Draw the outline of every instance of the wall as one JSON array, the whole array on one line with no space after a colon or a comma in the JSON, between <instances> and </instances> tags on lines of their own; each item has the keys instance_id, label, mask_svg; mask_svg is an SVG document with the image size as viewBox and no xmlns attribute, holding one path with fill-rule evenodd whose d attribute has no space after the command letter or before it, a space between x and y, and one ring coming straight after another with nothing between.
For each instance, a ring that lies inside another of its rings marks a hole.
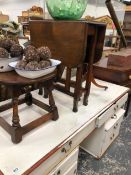
<instances>
[{"instance_id":1,"label":"wall","mask_svg":"<svg viewBox=\"0 0 131 175\"><path fill-rule=\"evenodd\" d=\"M17 16L21 15L21 11L26 10L35 5L43 7L44 5L44 0L0 0L0 12L1 10L4 14L8 14L9 15L11 20L17 20ZM87 8L83 16L89 15L92 16L96 17L105 15L109 14L104 2L106 1L104 0L88 0L88 3ZM120 9L124 8L122 7L124 6L115 1L114 6ZM122 14L124 13L117 13L119 19L123 20L124 15Z\"/></svg>"},{"instance_id":2,"label":"wall","mask_svg":"<svg viewBox=\"0 0 131 175\"><path fill-rule=\"evenodd\" d=\"M1 10L3 14L6 14L10 16L10 20L14 20L17 21L17 16L21 16L21 12L24 10L28 10L30 8L34 5L40 6L44 6L43 5L44 0L43 1L41 0L0 0L0 12Z\"/></svg>"}]
</instances>

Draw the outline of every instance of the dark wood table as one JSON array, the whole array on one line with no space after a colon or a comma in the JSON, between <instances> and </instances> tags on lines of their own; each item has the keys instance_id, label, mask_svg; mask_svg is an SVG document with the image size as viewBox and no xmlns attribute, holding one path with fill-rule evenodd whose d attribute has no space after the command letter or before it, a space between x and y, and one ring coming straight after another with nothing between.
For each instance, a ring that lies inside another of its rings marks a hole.
<instances>
[{"instance_id":1,"label":"dark wood table","mask_svg":"<svg viewBox=\"0 0 131 175\"><path fill-rule=\"evenodd\" d=\"M83 92L84 95L83 102L85 106L88 104L88 98L90 91L91 82L93 79L92 68L93 70L93 63L97 62L101 58L102 54L106 28L106 23L91 22L84 20L73 21L63 20L30 20L29 23L30 29L31 41L32 45L37 47L44 46L48 46L51 50L53 58L59 58L62 63L59 67L57 77L57 81L55 85L55 88L73 97L73 111L76 112L78 111L78 103ZM71 73L74 68L76 68L76 81L73 82L71 79ZM66 76L63 80L62 75L66 67ZM82 82L86 80L86 84L84 88L82 88ZM71 92L71 87L73 87L75 91Z\"/></svg>"},{"instance_id":2,"label":"dark wood table","mask_svg":"<svg viewBox=\"0 0 131 175\"><path fill-rule=\"evenodd\" d=\"M0 85L4 85L10 89L11 94L12 102L0 106L0 112L2 112L8 109L13 107L12 120L12 127L8 122L7 123L1 115L0 120L0 126L6 130L11 136L12 140L14 143L18 143L22 140L22 136L30 131L35 128L39 126L49 120L54 120L54 121L58 119L58 113L52 93L53 85L54 78L56 77L56 72L54 72L45 76L35 79L30 79L19 76L15 71L11 71L13 72L1 73L0 74ZM18 105L22 104L25 103L29 106L33 104L37 105L38 106L46 111L48 111L48 113L33 121L23 126L20 125L20 120L19 116ZM37 86L41 86L45 88L49 98L49 105L46 104L34 98L31 93L31 90L35 88L32 87L37 83ZM26 93L25 94L24 98L19 98L19 97L22 93Z\"/></svg>"},{"instance_id":3,"label":"dark wood table","mask_svg":"<svg viewBox=\"0 0 131 175\"><path fill-rule=\"evenodd\" d=\"M113 66L108 64L108 58L105 58L101 59L98 63L94 64L93 68L93 72L94 76L95 77L99 79L113 83L130 88L128 101L126 115L128 112L128 111L131 99L131 69L130 65L127 67Z\"/></svg>"}]
</instances>

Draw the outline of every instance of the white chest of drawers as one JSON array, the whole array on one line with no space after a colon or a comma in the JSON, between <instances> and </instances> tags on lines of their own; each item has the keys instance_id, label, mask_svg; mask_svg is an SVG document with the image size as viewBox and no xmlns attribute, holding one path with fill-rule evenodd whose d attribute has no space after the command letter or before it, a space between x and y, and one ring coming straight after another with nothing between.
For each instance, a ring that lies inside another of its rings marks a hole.
<instances>
[{"instance_id":1,"label":"white chest of drawers","mask_svg":"<svg viewBox=\"0 0 131 175\"><path fill-rule=\"evenodd\" d=\"M76 149L85 138L95 130L95 128L101 128L105 122L111 118L110 114L109 116L105 115L106 112L111 109L111 111L118 111L124 104L127 99L127 93L128 89L124 87L119 86L105 82L101 82L109 87L107 91L105 91L96 87L92 86L90 95L89 100L89 105L85 107L81 104L80 104L78 113L72 113L72 98L64 94L57 91L54 92L55 100L58 107L59 113L59 119L55 122L50 121L37 129L29 133L24 137L22 142L16 145L11 142L10 138L6 132L1 128L0 129L0 171L1 169L0 175L46 175L50 173L59 173L59 170L64 172L64 175L73 175L71 173L75 173L77 164L77 156L74 156L72 151L76 151ZM26 124L30 119L38 118L42 111L34 106L29 108L28 107L20 105L21 114L21 123ZM10 112L12 111L7 111L4 115L9 123L11 122L10 117ZM41 95L40 97L35 90L34 95L41 100L45 100ZM73 160L69 167L67 162ZM115 124L111 124L111 128L116 126ZM67 166L67 171L62 169ZM109 137L104 136L104 140ZM105 128L108 130L105 124ZM121 101L118 103L119 99ZM125 98L123 100L120 99ZM111 135L112 137L113 131ZM74 154L77 155L77 153Z\"/></svg>"},{"instance_id":2,"label":"white chest of drawers","mask_svg":"<svg viewBox=\"0 0 131 175\"><path fill-rule=\"evenodd\" d=\"M99 159L104 154L107 149L119 134L120 126L124 116L125 110L121 109L119 109L119 111L114 115L99 128L97 128L81 143L81 147L86 151L93 155L95 157Z\"/></svg>"}]
</instances>

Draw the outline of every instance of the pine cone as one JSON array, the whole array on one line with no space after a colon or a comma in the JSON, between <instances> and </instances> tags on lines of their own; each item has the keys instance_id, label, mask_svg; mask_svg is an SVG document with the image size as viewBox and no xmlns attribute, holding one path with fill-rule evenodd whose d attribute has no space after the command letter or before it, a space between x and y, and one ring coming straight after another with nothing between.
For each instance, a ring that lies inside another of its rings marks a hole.
<instances>
[{"instance_id":1,"label":"pine cone","mask_svg":"<svg viewBox=\"0 0 131 175\"><path fill-rule=\"evenodd\" d=\"M16 68L25 69L25 68L27 64L28 63L24 60L19 61L16 65Z\"/></svg>"},{"instance_id":2,"label":"pine cone","mask_svg":"<svg viewBox=\"0 0 131 175\"><path fill-rule=\"evenodd\" d=\"M43 46L39 48L38 47L37 51L40 57L40 60L46 60L51 58L51 53L50 49L46 46L47 47Z\"/></svg>"},{"instance_id":3,"label":"pine cone","mask_svg":"<svg viewBox=\"0 0 131 175\"><path fill-rule=\"evenodd\" d=\"M7 50L3 48L0 47L0 59L3 58L9 58L9 54Z\"/></svg>"},{"instance_id":4,"label":"pine cone","mask_svg":"<svg viewBox=\"0 0 131 175\"><path fill-rule=\"evenodd\" d=\"M51 61L49 60L43 60L39 62L40 68L41 69L51 66Z\"/></svg>"},{"instance_id":5,"label":"pine cone","mask_svg":"<svg viewBox=\"0 0 131 175\"><path fill-rule=\"evenodd\" d=\"M3 41L1 41L1 47L5 48L8 52L10 52L10 48L12 47L12 45L16 44L14 43L16 42L10 39L3 39Z\"/></svg>"},{"instance_id":6,"label":"pine cone","mask_svg":"<svg viewBox=\"0 0 131 175\"><path fill-rule=\"evenodd\" d=\"M28 45L24 50L24 54L25 56L27 52L28 54L28 51L33 50L36 52L37 51L35 47L31 45Z\"/></svg>"},{"instance_id":7,"label":"pine cone","mask_svg":"<svg viewBox=\"0 0 131 175\"><path fill-rule=\"evenodd\" d=\"M25 70L30 70L31 71L40 69L39 68L39 63L36 61L32 61L30 62L26 65Z\"/></svg>"},{"instance_id":8,"label":"pine cone","mask_svg":"<svg viewBox=\"0 0 131 175\"><path fill-rule=\"evenodd\" d=\"M40 58L38 54L35 50L31 49L30 51L29 49L25 56L25 60L28 62L32 61L36 61L39 62L40 60Z\"/></svg>"},{"instance_id":9,"label":"pine cone","mask_svg":"<svg viewBox=\"0 0 131 175\"><path fill-rule=\"evenodd\" d=\"M16 44L12 45L10 49L10 53L11 57L17 57L22 55L23 54L23 50L22 46L19 45L19 44Z\"/></svg>"}]
</instances>

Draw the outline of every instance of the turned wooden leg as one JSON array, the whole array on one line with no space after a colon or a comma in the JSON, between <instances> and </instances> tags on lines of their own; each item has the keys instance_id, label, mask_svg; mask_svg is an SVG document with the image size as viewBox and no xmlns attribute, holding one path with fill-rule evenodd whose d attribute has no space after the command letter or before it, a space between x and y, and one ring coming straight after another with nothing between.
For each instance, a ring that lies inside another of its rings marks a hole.
<instances>
[{"instance_id":1,"label":"turned wooden leg","mask_svg":"<svg viewBox=\"0 0 131 175\"><path fill-rule=\"evenodd\" d=\"M105 90L109 89L107 88L109 87L98 84L94 78L93 74L92 77L91 82L96 86L99 88L104 88Z\"/></svg>"},{"instance_id":2,"label":"turned wooden leg","mask_svg":"<svg viewBox=\"0 0 131 175\"><path fill-rule=\"evenodd\" d=\"M82 78L82 66L81 66L77 68L76 80L76 84L74 92L74 96L73 107L73 112L77 112L78 110L78 103L80 99L81 94L81 90Z\"/></svg>"},{"instance_id":3,"label":"turned wooden leg","mask_svg":"<svg viewBox=\"0 0 131 175\"><path fill-rule=\"evenodd\" d=\"M83 101L83 105L87 106L88 104L88 99L90 92L91 82L93 75L93 65L95 54L96 47L97 43L97 30L95 30L94 34L91 39L90 42L90 47L88 51L88 71L86 79L85 92Z\"/></svg>"},{"instance_id":4,"label":"turned wooden leg","mask_svg":"<svg viewBox=\"0 0 131 175\"><path fill-rule=\"evenodd\" d=\"M52 92L52 88L53 82L49 81L51 82L48 82L48 86L47 87L49 88L46 88L48 92L49 97L49 101L50 109L53 113L53 117L52 120L56 121L59 117L57 108L55 104L54 98Z\"/></svg>"},{"instance_id":5,"label":"turned wooden leg","mask_svg":"<svg viewBox=\"0 0 131 175\"><path fill-rule=\"evenodd\" d=\"M27 92L29 93L26 93L25 98L26 104L29 106L33 105L32 104L32 96L31 92Z\"/></svg>"},{"instance_id":6,"label":"turned wooden leg","mask_svg":"<svg viewBox=\"0 0 131 175\"><path fill-rule=\"evenodd\" d=\"M38 94L41 95L43 95L43 87L40 87L39 90Z\"/></svg>"},{"instance_id":7,"label":"turned wooden leg","mask_svg":"<svg viewBox=\"0 0 131 175\"><path fill-rule=\"evenodd\" d=\"M44 87L44 98L48 98L48 91L46 87Z\"/></svg>"},{"instance_id":8,"label":"turned wooden leg","mask_svg":"<svg viewBox=\"0 0 131 175\"><path fill-rule=\"evenodd\" d=\"M11 138L12 142L17 144L18 143L22 141L22 132L21 128L13 127L12 129Z\"/></svg>"},{"instance_id":9,"label":"turned wooden leg","mask_svg":"<svg viewBox=\"0 0 131 175\"><path fill-rule=\"evenodd\" d=\"M11 137L13 142L15 143L19 143L22 139L22 134L20 132L20 127L21 129L20 122L20 121L18 113L18 97L13 97L12 101L13 107L13 111L12 124L12 128L13 126L12 131Z\"/></svg>"},{"instance_id":10,"label":"turned wooden leg","mask_svg":"<svg viewBox=\"0 0 131 175\"><path fill-rule=\"evenodd\" d=\"M13 112L12 125L14 127L20 127L20 122L19 124L20 121L18 113L18 98L16 97L15 96L12 100L13 108Z\"/></svg>"}]
</instances>

